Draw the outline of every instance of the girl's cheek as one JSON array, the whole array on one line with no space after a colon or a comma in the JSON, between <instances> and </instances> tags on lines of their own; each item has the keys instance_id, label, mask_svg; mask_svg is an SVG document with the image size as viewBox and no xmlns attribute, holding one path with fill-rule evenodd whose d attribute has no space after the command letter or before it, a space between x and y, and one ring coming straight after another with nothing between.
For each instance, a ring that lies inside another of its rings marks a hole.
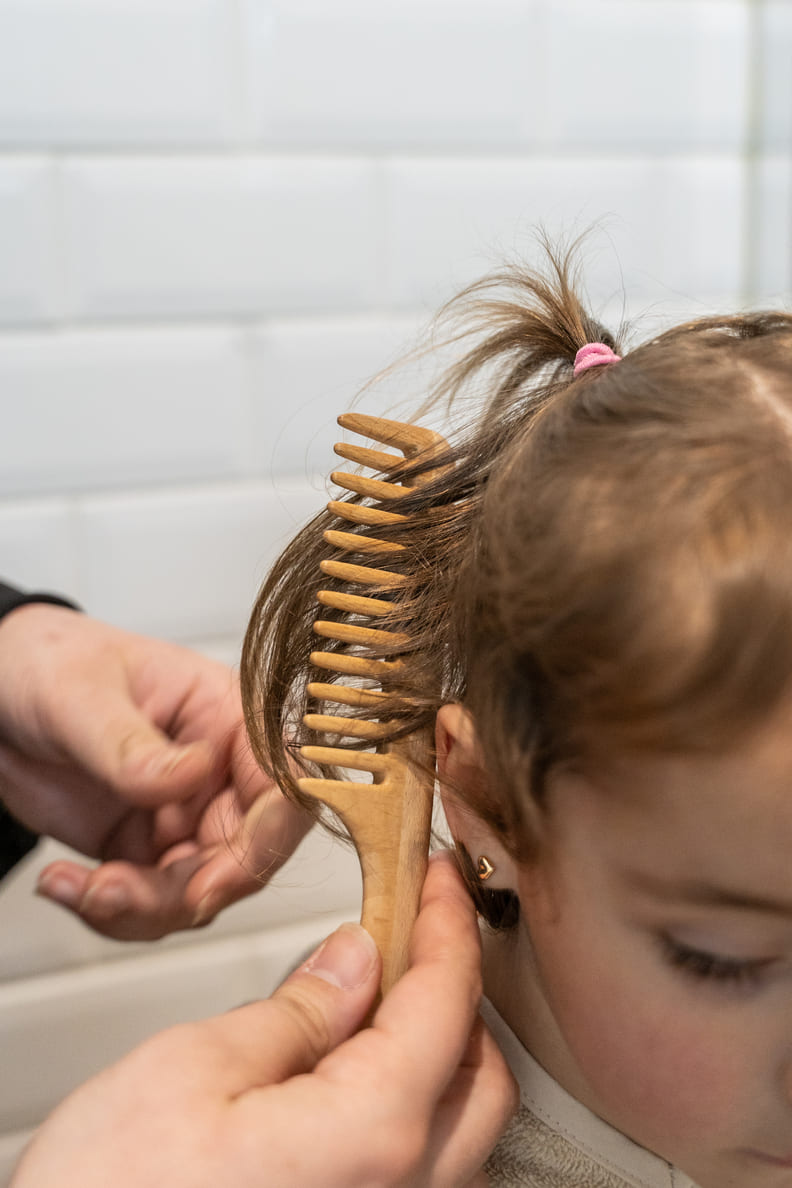
<instances>
[{"instance_id":1,"label":"girl's cheek","mask_svg":"<svg viewBox=\"0 0 792 1188\"><path fill-rule=\"evenodd\" d=\"M668 1138L701 1143L705 1135L727 1130L740 1106L735 1097L747 1071L724 1036L714 1030L709 1012L691 1005L686 989L670 989L666 981L631 977L629 968L606 967L594 957L586 977L564 977L555 990L554 1011L572 1056L592 1091L596 1111L636 1140L656 1149Z\"/></svg>"}]
</instances>

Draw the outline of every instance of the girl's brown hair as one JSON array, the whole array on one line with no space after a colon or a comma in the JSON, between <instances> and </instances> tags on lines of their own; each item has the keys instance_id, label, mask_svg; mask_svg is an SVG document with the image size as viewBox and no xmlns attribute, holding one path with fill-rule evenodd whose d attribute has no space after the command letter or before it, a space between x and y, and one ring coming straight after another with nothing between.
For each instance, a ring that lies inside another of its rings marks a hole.
<instances>
[{"instance_id":1,"label":"girl's brown hair","mask_svg":"<svg viewBox=\"0 0 792 1188\"><path fill-rule=\"evenodd\" d=\"M476 396L479 414L452 445L444 472L388 507L408 517L387 531L404 549L405 580L386 625L409 633L409 697L382 706L393 737L429 724L443 702L463 701L473 714L489 777L473 806L519 860L533 851L548 773L557 763L592 763L609 754L639 751L717 750L758 723L788 690L792 679L792 315L776 312L704 319L679 326L628 352L586 312L575 290L572 257L549 254L547 275L514 268L470 286L441 316L466 351L433 392L434 403ZM258 757L281 785L295 794L296 745L309 740L300 720L306 709L317 590L329 582L319 571L325 528L350 526L323 511L294 539L276 564L257 599L245 641L241 674L248 727ZM573 377L575 353L591 341L605 342L624 357Z\"/></svg>"}]
</instances>

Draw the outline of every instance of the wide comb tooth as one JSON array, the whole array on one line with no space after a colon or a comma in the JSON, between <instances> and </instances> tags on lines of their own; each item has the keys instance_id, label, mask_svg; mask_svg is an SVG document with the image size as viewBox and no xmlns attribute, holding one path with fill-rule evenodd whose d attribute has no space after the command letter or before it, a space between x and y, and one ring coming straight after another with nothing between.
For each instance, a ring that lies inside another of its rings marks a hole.
<instances>
[{"instance_id":1,"label":"wide comb tooth","mask_svg":"<svg viewBox=\"0 0 792 1188\"><path fill-rule=\"evenodd\" d=\"M383 700L387 700L387 696L384 692L377 690L372 690L319 682L310 682L307 687L310 696L317 700L330 701L358 708L365 708L374 707Z\"/></svg>"},{"instance_id":2,"label":"wide comb tooth","mask_svg":"<svg viewBox=\"0 0 792 1188\"><path fill-rule=\"evenodd\" d=\"M406 516L361 504L332 500L327 505L328 511L352 522L368 526L377 526L385 524L403 522Z\"/></svg>"},{"instance_id":3,"label":"wide comb tooth","mask_svg":"<svg viewBox=\"0 0 792 1188\"><path fill-rule=\"evenodd\" d=\"M375 471L388 472L404 465L406 461L402 455L391 454L344 442L339 442L334 444L334 452L339 456L349 461L369 467Z\"/></svg>"},{"instance_id":4,"label":"wide comb tooth","mask_svg":"<svg viewBox=\"0 0 792 1188\"><path fill-rule=\"evenodd\" d=\"M411 488L402 485L351 473L339 471L332 471L330 477L332 482L341 487L352 492L380 501L395 500L411 493Z\"/></svg>"},{"instance_id":5,"label":"wide comb tooth","mask_svg":"<svg viewBox=\"0 0 792 1188\"><path fill-rule=\"evenodd\" d=\"M300 755L308 761L321 765L347 768L353 770L367 771L375 775L383 775L393 768L393 759L387 755L364 751L351 750L339 748L307 745L300 748Z\"/></svg>"},{"instance_id":6,"label":"wide comb tooth","mask_svg":"<svg viewBox=\"0 0 792 1188\"><path fill-rule=\"evenodd\" d=\"M357 645L378 648L396 648L403 647L408 644L410 638L407 634L363 627L356 624L323 620L316 620L313 625L313 632L321 637Z\"/></svg>"},{"instance_id":7,"label":"wide comb tooth","mask_svg":"<svg viewBox=\"0 0 792 1188\"><path fill-rule=\"evenodd\" d=\"M349 563L330 560L323 560L320 564L321 571L327 575L345 581L361 584L375 585L382 588L391 588L404 584L406 578L402 575L379 569L354 565Z\"/></svg>"},{"instance_id":8,"label":"wide comb tooth","mask_svg":"<svg viewBox=\"0 0 792 1188\"><path fill-rule=\"evenodd\" d=\"M408 458L424 450L433 449L447 449L447 444L440 434L425 427L404 423L360 413L346 413L336 418L341 427L373 440L401 449Z\"/></svg>"},{"instance_id":9,"label":"wide comb tooth","mask_svg":"<svg viewBox=\"0 0 792 1188\"><path fill-rule=\"evenodd\" d=\"M388 601L357 595L346 594L342 592L321 590L317 594L317 599L320 604L354 614L358 614L377 617L393 613L394 604Z\"/></svg>"},{"instance_id":10,"label":"wide comb tooth","mask_svg":"<svg viewBox=\"0 0 792 1188\"><path fill-rule=\"evenodd\" d=\"M326 530L323 534L324 541L340 549L364 553L381 554L391 554L405 551L405 546L395 542L390 542L357 533L350 533L334 530Z\"/></svg>"},{"instance_id":11,"label":"wide comb tooth","mask_svg":"<svg viewBox=\"0 0 792 1188\"><path fill-rule=\"evenodd\" d=\"M386 722L382 723L340 715L312 714L307 714L302 718L305 726L315 731L347 737L376 741L386 736L392 728L392 723Z\"/></svg>"},{"instance_id":12,"label":"wide comb tooth","mask_svg":"<svg viewBox=\"0 0 792 1188\"><path fill-rule=\"evenodd\" d=\"M309 658L313 665L324 670L386 682L395 679L403 669L403 662L396 660L383 660L352 656L342 652L334 652L312 651Z\"/></svg>"}]
</instances>

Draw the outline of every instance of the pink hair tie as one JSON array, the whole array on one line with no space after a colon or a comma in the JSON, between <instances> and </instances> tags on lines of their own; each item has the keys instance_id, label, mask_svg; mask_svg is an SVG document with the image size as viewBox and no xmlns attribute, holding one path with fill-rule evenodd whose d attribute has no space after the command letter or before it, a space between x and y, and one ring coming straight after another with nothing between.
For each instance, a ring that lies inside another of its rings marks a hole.
<instances>
[{"instance_id":1,"label":"pink hair tie","mask_svg":"<svg viewBox=\"0 0 792 1188\"><path fill-rule=\"evenodd\" d=\"M621 361L621 356L617 355L610 347L603 343L588 343L577 351L574 363L574 376L578 376L582 372L592 367Z\"/></svg>"}]
</instances>

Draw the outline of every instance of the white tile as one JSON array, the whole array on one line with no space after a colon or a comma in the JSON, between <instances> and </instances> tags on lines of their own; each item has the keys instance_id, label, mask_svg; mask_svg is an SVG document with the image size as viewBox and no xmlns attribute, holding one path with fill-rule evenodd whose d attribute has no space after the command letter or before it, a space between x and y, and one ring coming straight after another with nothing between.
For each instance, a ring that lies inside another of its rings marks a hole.
<instances>
[{"instance_id":1,"label":"white tile","mask_svg":"<svg viewBox=\"0 0 792 1188\"><path fill-rule=\"evenodd\" d=\"M57 249L54 218L55 208L52 167L45 161L33 158L7 156L0 158L0 323L19 324L48 320L56 314L61 303L60 278L57 266Z\"/></svg>"},{"instance_id":2,"label":"white tile","mask_svg":"<svg viewBox=\"0 0 792 1188\"><path fill-rule=\"evenodd\" d=\"M337 0L331 6L319 0L244 0L248 70L258 135L267 143L308 145L441 146L503 145L522 142L534 123L540 93L536 81L541 48L536 19L538 5L530 0L491 0L485 5L474 0L427 0L372 4L362 0Z\"/></svg>"},{"instance_id":3,"label":"white tile","mask_svg":"<svg viewBox=\"0 0 792 1188\"><path fill-rule=\"evenodd\" d=\"M360 870L353 848L332 838L324 829L316 828L308 836L288 863L263 890L223 911L213 922L198 933L187 930L157 941L156 951L179 949L198 943L208 943L222 938L312 922L321 930L329 916L341 914L350 919L359 918L361 894ZM48 863L64 857L74 860L76 856L65 847L49 840L41 844L0 886L0 994L4 982L111 961L143 957L154 951L150 943L116 942L96 934L74 917L33 893L38 874Z\"/></svg>"},{"instance_id":4,"label":"white tile","mask_svg":"<svg viewBox=\"0 0 792 1188\"><path fill-rule=\"evenodd\" d=\"M270 483L197 487L184 491L164 491L83 499L76 514L85 605L100 618L145 633L180 640L208 635L235 635L240 641L258 586L276 555L302 524L322 506L327 496L307 483L280 479Z\"/></svg>"},{"instance_id":5,"label":"white tile","mask_svg":"<svg viewBox=\"0 0 792 1188\"><path fill-rule=\"evenodd\" d=\"M766 0L758 6L762 27L762 41L757 61L760 74L757 80L761 103L760 122L763 147L771 151L792 153L792 4L787 0Z\"/></svg>"},{"instance_id":6,"label":"white tile","mask_svg":"<svg viewBox=\"0 0 792 1188\"><path fill-rule=\"evenodd\" d=\"M742 166L739 157L707 158L599 158L595 170L585 158L394 160L385 167L389 210L388 245L389 294L396 305L436 306L458 288L512 257L536 259L535 228L543 224L554 238L573 236L596 225L584 256L589 287L596 306L626 291L630 299L644 304L672 296L731 304L739 302L743 188Z\"/></svg>"},{"instance_id":7,"label":"white tile","mask_svg":"<svg viewBox=\"0 0 792 1188\"><path fill-rule=\"evenodd\" d=\"M355 404L361 411L394 416L392 385L377 385L365 392L360 391L371 378L414 345L418 328L414 318L376 318L273 321L249 336L253 402L253 445L255 470L261 475L282 474L328 475L338 462L331 447L343 435L336 423L337 416Z\"/></svg>"},{"instance_id":8,"label":"white tile","mask_svg":"<svg viewBox=\"0 0 792 1188\"><path fill-rule=\"evenodd\" d=\"M16 979L89 964L104 955L119 956L122 946L99 937L76 919L33 893L37 876L48 862L75 856L65 847L46 839L41 843L0 883L0 937L3 947L0 957L0 993L4 983Z\"/></svg>"},{"instance_id":9,"label":"white tile","mask_svg":"<svg viewBox=\"0 0 792 1188\"><path fill-rule=\"evenodd\" d=\"M258 134L267 143L452 149L545 146L606 149L696 146L737 149L743 133L746 84L746 5L736 0L640 0L494 0L486 5L469 0L419 0L373 5L362 0L338 0L331 7L320 0L246 0L248 67Z\"/></svg>"},{"instance_id":10,"label":"white tile","mask_svg":"<svg viewBox=\"0 0 792 1188\"><path fill-rule=\"evenodd\" d=\"M0 19L0 142L13 145L113 144L126 142L212 144L233 135L239 118L231 6L221 0L7 0L1 0Z\"/></svg>"},{"instance_id":11,"label":"white tile","mask_svg":"<svg viewBox=\"0 0 792 1188\"><path fill-rule=\"evenodd\" d=\"M764 304L783 302L788 306L792 300L792 155L773 155L761 158L756 165L756 232L753 242L757 252L753 270L755 292L751 295L753 303Z\"/></svg>"},{"instance_id":12,"label":"white tile","mask_svg":"<svg viewBox=\"0 0 792 1188\"><path fill-rule=\"evenodd\" d=\"M72 308L77 317L208 315L256 315L262 312L357 307L371 303L376 294L378 241L373 167L365 162L343 159L278 157L274 158L112 159L70 161L64 168L67 246Z\"/></svg>"},{"instance_id":13,"label":"white tile","mask_svg":"<svg viewBox=\"0 0 792 1188\"><path fill-rule=\"evenodd\" d=\"M748 5L738 0L687 0L683 3L652 0L549 0L543 6L547 19L547 42L543 76L545 103L542 113L542 142L547 145L587 150L679 151L690 147L738 151L745 136L748 69Z\"/></svg>"},{"instance_id":14,"label":"white tile","mask_svg":"<svg viewBox=\"0 0 792 1188\"><path fill-rule=\"evenodd\" d=\"M230 477L241 472L245 432L245 371L236 334L218 327L0 335L0 389L8 400L0 443L0 492L46 492Z\"/></svg>"},{"instance_id":15,"label":"white tile","mask_svg":"<svg viewBox=\"0 0 792 1188\"><path fill-rule=\"evenodd\" d=\"M172 1024L208 1016L269 994L300 957L341 921L330 917L291 928L193 946L174 952L154 953L131 961L122 960L67 973L0 985L0 1049L3 1053L4 1076L0 1082L0 1131L11 1131L35 1125L69 1091L152 1034Z\"/></svg>"},{"instance_id":16,"label":"white tile","mask_svg":"<svg viewBox=\"0 0 792 1188\"><path fill-rule=\"evenodd\" d=\"M49 591L79 600L80 592L74 558L71 517L68 509L62 501L45 500L41 501L12 501L0 502L0 578L27 589Z\"/></svg>"}]
</instances>

